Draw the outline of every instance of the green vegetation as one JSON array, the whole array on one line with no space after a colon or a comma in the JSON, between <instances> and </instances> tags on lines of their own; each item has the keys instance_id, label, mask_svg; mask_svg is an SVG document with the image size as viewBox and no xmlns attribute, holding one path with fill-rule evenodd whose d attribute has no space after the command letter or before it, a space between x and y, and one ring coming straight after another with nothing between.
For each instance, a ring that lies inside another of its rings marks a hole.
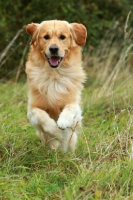
<instances>
[{"instance_id":1,"label":"green vegetation","mask_svg":"<svg viewBox=\"0 0 133 200\"><path fill-rule=\"evenodd\" d=\"M59 151L53 151L41 144L33 129L30 125L26 116L27 102L26 85L21 83L14 83L10 81L4 84L1 83L0 88L1 99L0 104L0 125L1 129L0 140L0 198L3 200L15 200L19 199L26 200L54 200L58 199L67 200L113 200L133 200L133 119L133 89L132 84L133 76L131 72L131 66L132 45L130 42L130 37L131 33L125 32L128 35L120 42L119 37L115 40L110 39L115 37L111 33L109 41L102 41L100 45L94 53L94 51L84 58L84 66L87 72L88 77L83 94L83 128L79 136L79 140L75 154L68 152L66 155Z\"/></svg>"},{"instance_id":2,"label":"green vegetation","mask_svg":"<svg viewBox=\"0 0 133 200\"><path fill-rule=\"evenodd\" d=\"M108 21L114 15L116 18L121 16L121 22L126 20L127 13L132 6L129 0L101 1L79 1L81 11L75 13L74 7L77 1L73 1L70 8L68 1L66 8L61 0L59 4L52 1L53 6L55 4L61 12L53 12L54 7L51 7L51 1L32 1L27 2L23 1L15 1L14 7L11 1L0 2L0 8L3 14L0 23L2 27L0 31L1 38L5 38L1 43L0 49L7 45L3 42L8 38L7 44L24 24L34 21L42 21L42 13L45 6L44 19L56 18L53 16L60 14L59 19L65 19L69 21L76 21L84 23L88 26L90 37L89 36L91 47L84 49L84 67L88 76L83 93L83 124L76 151L73 155L71 152L64 154L58 150L54 151L42 145L28 121L26 116L27 108L27 89L25 81L25 76L19 76L19 83L15 83L12 75L16 76L18 69L23 72L25 62L27 49L26 43L28 39L23 33L12 47L13 52L18 53L9 53L2 62L6 59L6 63L0 67L1 78L0 85L0 148L0 199L3 200L103 200L133 200L133 97L132 50L133 46L132 37L133 33L130 27L128 17L125 25L122 29L119 22L113 23L113 26L105 32L106 28L100 24L103 23L110 27ZM40 12L35 12L36 2L41 2L43 6L39 6ZM104 37L98 36L99 32L102 34L106 33ZM67 14L72 12L75 19ZM89 12L90 6L94 13ZM130 14L131 24L133 18ZM96 44L100 39L98 47ZM110 11L112 5L114 9ZM101 13L96 15L96 11ZM49 10L52 11L48 16ZM95 16L97 18L95 23Z\"/></svg>"},{"instance_id":3,"label":"green vegetation","mask_svg":"<svg viewBox=\"0 0 133 200\"><path fill-rule=\"evenodd\" d=\"M5 48L23 27L29 23L34 22L40 23L41 21L53 19L66 20L69 22L74 22L83 23L87 28L88 34L87 43L85 47L85 53L89 52L90 48L95 48L99 43L104 36L107 30L114 31L113 26L118 26L115 29L116 35L123 31L123 25L129 12L133 10L133 4L131 0L77 0L61 0L63 1L55 0L57 1L49 0L29 0L27 1L13 0L0 1L0 2L0 51L2 54ZM0 57L0 78L8 80L16 76L19 67L20 69L21 77L24 76L25 63L27 56L27 43L29 43L29 37L27 33L23 30L11 47L2 61ZM133 16L131 13L130 17L130 21L131 27L133 24Z\"/></svg>"},{"instance_id":4,"label":"green vegetation","mask_svg":"<svg viewBox=\"0 0 133 200\"><path fill-rule=\"evenodd\" d=\"M121 76L119 85L113 88L110 94L106 95L106 91L102 96L99 97L101 86L92 85L91 87L86 87L83 93L83 113L84 117L83 124L83 129L81 132L76 152L72 155L71 153L63 154L59 151L53 151L46 147L42 146L38 138L35 134L34 129L30 126L26 116L26 108L27 104L26 89L25 85L10 83L0 85L1 100L0 109L0 125L1 129L0 140L0 199L4 200L13 199L31 200L48 199L85 200L90 199L94 200L103 199L127 199L131 200L133 197L133 159L132 161L133 154L131 146L132 144L132 133L133 129L132 120L133 109L132 108L133 103L132 76L128 74L125 81Z\"/></svg>"}]
</instances>

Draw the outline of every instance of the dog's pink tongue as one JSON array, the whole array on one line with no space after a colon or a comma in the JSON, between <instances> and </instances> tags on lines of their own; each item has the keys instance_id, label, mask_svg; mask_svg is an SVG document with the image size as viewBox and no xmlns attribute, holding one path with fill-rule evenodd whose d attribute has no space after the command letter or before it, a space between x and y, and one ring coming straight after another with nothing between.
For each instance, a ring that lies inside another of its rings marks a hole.
<instances>
[{"instance_id":1,"label":"dog's pink tongue","mask_svg":"<svg viewBox=\"0 0 133 200\"><path fill-rule=\"evenodd\" d=\"M59 60L60 62L60 57L52 56L49 60L52 66L54 66L58 65Z\"/></svg>"}]
</instances>

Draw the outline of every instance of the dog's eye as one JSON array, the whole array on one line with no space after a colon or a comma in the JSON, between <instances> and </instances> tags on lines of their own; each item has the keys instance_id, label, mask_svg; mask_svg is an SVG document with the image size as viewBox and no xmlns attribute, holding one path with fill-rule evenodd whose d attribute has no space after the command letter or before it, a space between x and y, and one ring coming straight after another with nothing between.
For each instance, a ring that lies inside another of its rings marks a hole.
<instances>
[{"instance_id":1,"label":"dog's eye","mask_svg":"<svg viewBox=\"0 0 133 200\"><path fill-rule=\"evenodd\" d=\"M60 38L62 40L64 40L66 37L64 35L60 35L59 39Z\"/></svg>"},{"instance_id":2,"label":"dog's eye","mask_svg":"<svg viewBox=\"0 0 133 200\"><path fill-rule=\"evenodd\" d=\"M46 40L50 39L50 36L49 35L45 35L44 38Z\"/></svg>"}]
</instances>

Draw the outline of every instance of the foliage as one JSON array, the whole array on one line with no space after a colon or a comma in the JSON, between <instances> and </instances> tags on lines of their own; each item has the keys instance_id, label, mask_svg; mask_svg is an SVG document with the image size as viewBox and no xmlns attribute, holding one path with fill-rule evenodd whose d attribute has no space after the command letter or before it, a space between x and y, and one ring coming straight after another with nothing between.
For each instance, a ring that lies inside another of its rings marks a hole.
<instances>
[{"instance_id":1,"label":"foliage","mask_svg":"<svg viewBox=\"0 0 133 200\"><path fill-rule=\"evenodd\" d=\"M83 94L83 128L79 136L79 140L75 154L69 153L63 154L59 151L53 151L41 144L33 129L27 120L26 114L27 104L26 85L21 83L14 83L10 81L5 84L0 83L0 125L1 129L0 140L0 199L7 200L21 199L26 200L32 199L39 200L43 199L52 200L70 200L92 200L133 199L133 140L133 122L132 118L133 112L133 90L132 83L133 77L131 65L132 65L132 30L121 28L120 23L124 24L129 8L132 9L132 3L128 0L116 0L102 1L98 0L88 1L59 1L60 2L35 0L25 1L8 1L0 1L1 28L0 35L3 39L0 46L1 50L6 46L16 33L24 25L32 21L41 22L43 15L43 20L52 18L65 19L69 21L75 21L84 23L87 27L89 33L88 42L91 46L97 45L99 38L103 38L97 48L91 47L84 57L84 65L88 74L88 78ZM14 72L18 66L28 39L28 35L23 32L12 47L11 51L18 46L17 50L10 56L6 63L1 69L1 76L11 78L11 72ZM113 23L113 28L109 28L112 22L118 19L121 21Z\"/></svg>"},{"instance_id":2,"label":"foliage","mask_svg":"<svg viewBox=\"0 0 133 200\"><path fill-rule=\"evenodd\" d=\"M16 84L11 82L0 85L1 100L0 109L0 125L1 129L0 140L0 198L9 200L20 199L25 200L34 199L39 200L43 199L52 200L58 199L67 200L78 200L82 199L85 200L90 199L94 200L115 199L122 199L124 200L133 198L133 170L132 134L133 128L132 117L133 111L132 107L133 103L133 98L132 81L133 75L130 74L125 71L119 74L117 82L114 82L114 86L110 92L104 91L100 97L99 94L104 85L94 84L87 86L83 92L83 116L84 114L83 126L75 155L70 152L64 155L59 151L54 151L42 145L34 132L34 129L30 126L26 116L26 86L21 83ZM122 81L124 76L127 81Z\"/></svg>"},{"instance_id":3,"label":"foliage","mask_svg":"<svg viewBox=\"0 0 133 200\"><path fill-rule=\"evenodd\" d=\"M11 0L1 1L0 2L0 37L1 37L0 44L0 51L2 52L5 47L11 40L19 29L20 29L25 25L32 22L40 22L44 20L55 19L66 20L70 22L74 22L83 23L87 27L88 33L88 38L86 47L86 51L88 51L88 47L91 46L95 47L99 42L104 35L106 30L107 30L116 22L114 21L119 21L119 27L124 24L128 13L133 7L133 3L129 0L108 0L110 1L102 0L104 1L98 0L77 0L69 1L64 0L60 1L47 0L41 1L43 0L31 0L27 1L25 0L21 1L17 0L15 1ZM6 61L4 65L0 69L1 73L1 77L12 78L13 74L15 75L18 67L20 63L20 59L22 58L23 51L27 43L29 37L24 31L16 41L8 53ZM131 17L131 24L132 22L132 15ZM22 70L24 70L24 65Z\"/></svg>"},{"instance_id":4,"label":"foliage","mask_svg":"<svg viewBox=\"0 0 133 200\"><path fill-rule=\"evenodd\" d=\"M133 133L133 105L133 89L132 85L133 75L130 66L132 51L132 31L126 32L125 38L122 42L121 37L117 37L110 31L110 38L108 33L108 43L106 36L98 48L84 58L84 66L88 74L88 78L83 93L83 128L79 136L79 140L75 154L69 152L64 154L59 151L54 151L42 145L34 132L34 128L31 127L26 116L27 104L26 85L21 83L14 83L10 81L5 84L0 83L0 125L1 129L0 140L0 199L6 199L39 200L43 199L50 200L102 200L107 200L118 199L129 200L133 199Z\"/></svg>"}]
</instances>

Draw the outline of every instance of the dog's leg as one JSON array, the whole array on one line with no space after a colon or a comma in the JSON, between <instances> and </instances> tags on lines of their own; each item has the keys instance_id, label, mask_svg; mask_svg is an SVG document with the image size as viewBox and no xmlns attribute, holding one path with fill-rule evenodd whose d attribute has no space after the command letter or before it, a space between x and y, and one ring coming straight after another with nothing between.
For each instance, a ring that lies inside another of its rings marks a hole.
<instances>
[{"instance_id":1,"label":"dog's leg","mask_svg":"<svg viewBox=\"0 0 133 200\"><path fill-rule=\"evenodd\" d=\"M48 133L44 132L42 128L38 126L37 128L36 126L36 133L40 139L44 146L46 144L50 146L51 149L55 149L55 150L61 146L61 140L60 142L57 138L56 140L55 137L50 137L50 135Z\"/></svg>"},{"instance_id":2,"label":"dog's leg","mask_svg":"<svg viewBox=\"0 0 133 200\"><path fill-rule=\"evenodd\" d=\"M40 130L40 127L35 127L36 129L36 133L37 135L40 139L43 144L44 145L45 145L47 141L46 138L45 134L44 134L43 130Z\"/></svg>"},{"instance_id":3,"label":"dog's leg","mask_svg":"<svg viewBox=\"0 0 133 200\"><path fill-rule=\"evenodd\" d=\"M59 148L61 146L61 142L59 140L51 138L50 140L49 138L48 144L50 147L50 148L55 150Z\"/></svg>"},{"instance_id":4,"label":"dog's leg","mask_svg":"<svg viewBox=\"0 0 133 200\"><path fill-rule=\"evenodd\" d=\"M68 148L69 148L74 152L76 147L77 139L77 133L71 130L73 129L70 128L66 128L68 129L62 130L63 134L62 148L63 152L67 152Z\"/></svg>"},{"instance_id":5,"label":"dog's leg","mask_svg":"<svg viewBox=\"0 0 133 200\"><path fill-rule=\"evenodd\" d=\"M77 104L68 104L68 106L67 104L61 113L57 122L58 127L61 129L65 129L71 127L75 127L78 122L78 126L81 122L81 118L82 119L80 106Z\"/></svg>"},{"instance_id":6,"label":"dog's leg","mask_svg":"<svg viewBox=\"0 0 133 200\"><path fill-rule=\"evenodd\" d=\"M74 152L76 147L78 137L77 139L77 133L72 131L72 133L70 137L69 142L68 144L70 149Z\"/></svg>"},{"instance_id":7,"label":"dog's leg","mask_svg":"<svg viewBox=\"0 0 133 200\"><path fill-rule=\"evenodd\" d=\"M63 135L62 148L65 153L68 149L69 148L73 151L75 151L75 149L77 141L77 133L78 129L81 125L81 121L82 119L80 106L77 104L70 104L66 106L65 107L61 113L57 122L58 127L61 129L62 129Z\"/></svg>"},{"instance_id":8,"label":"dog's leg","mask_svg":"<svg viewBox=\"0 0 133 200\"><path fill-rule=\"evenodd\" d=\"M29 109L28 114L27 114L31 124L35 127L41 126L44 132L45 132L51 135L51 137L54 137L55 139L62 140L62 134L55 121L51 118L50 117L45 111L38 108L31 108L33 109Z\"/></svg>"}]
</instances>

